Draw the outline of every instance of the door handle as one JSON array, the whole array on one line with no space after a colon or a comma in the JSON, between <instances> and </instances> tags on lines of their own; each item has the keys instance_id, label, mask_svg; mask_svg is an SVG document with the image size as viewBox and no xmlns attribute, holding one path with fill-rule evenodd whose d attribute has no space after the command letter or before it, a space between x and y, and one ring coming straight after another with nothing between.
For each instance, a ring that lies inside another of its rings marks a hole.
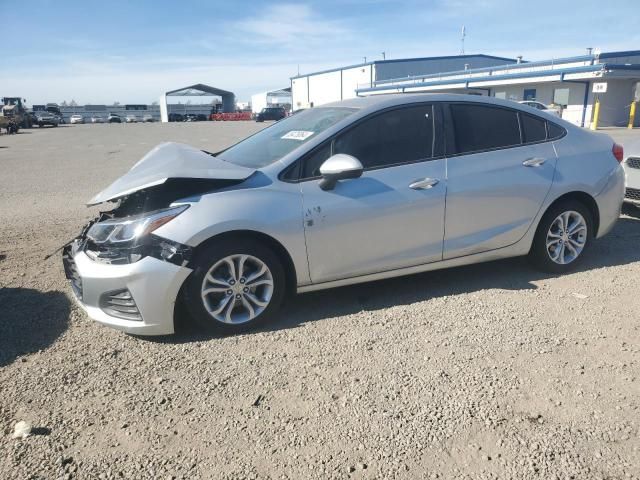
<instances>
[{"instance_id":1,"label":"door handle","mask_svg":"<svg viewBox=\"0 0 640 480\"><path fill-rule=\"evenodd\" d=\"M522 164L527 167L538 167L544 164L547 160L543 158L533 157L525 160Z\"/></svg>"},{"instance_id":2,"label":"door handle","mask_svg":"<svg viewBox=\"0 0 640 480\"><path fill-rule=\"evenodd\" d=\"M429 178L425 178L423 179L414 181L414 182L409 185L410 188L416 190L420 190L429 189L433 187L439 183L438 179Z\"/></svg>"}]
</instances>

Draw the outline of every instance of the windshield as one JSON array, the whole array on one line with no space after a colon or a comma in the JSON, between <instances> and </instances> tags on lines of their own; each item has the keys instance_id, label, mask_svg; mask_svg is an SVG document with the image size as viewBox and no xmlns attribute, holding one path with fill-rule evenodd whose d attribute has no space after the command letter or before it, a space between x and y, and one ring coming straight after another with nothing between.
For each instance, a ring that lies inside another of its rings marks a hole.
<instances>
[{"instance_id":1,"label":"windshield","mask_svg":"<svg viewBox=\"0 0 640 480\"><path fill-rule=\"evenodd\" d=\"M354 113L358 109L339 107L332 108L315 108L306 110L296 115L284 119L231 147L218 155L220 159L239 165L251 168L261 168L276 161L343 119Z\"/></svg>"}]
</instances>

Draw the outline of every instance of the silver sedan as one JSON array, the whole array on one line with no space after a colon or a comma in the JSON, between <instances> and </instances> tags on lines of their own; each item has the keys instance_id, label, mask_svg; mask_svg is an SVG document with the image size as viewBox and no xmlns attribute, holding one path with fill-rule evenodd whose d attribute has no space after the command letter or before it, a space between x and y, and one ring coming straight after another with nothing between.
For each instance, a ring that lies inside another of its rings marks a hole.
<instances>
[{"instance_id":1,"label":"silver sedan","mask_svg":"<svg viewBox=\"0 0 640 480\"><path fill-rule=\"evenodd\" d=\"M203 327L232 334L273 319L287 295L527 254L534 264L545 271L564 274L578 264L595 239L609 233L619 215L624 194L623 150L606 135L589 132L548 114L511 102L474 96L436 94L383 96L354 99L306 110L278 122L220 153L211 153L173 142L156 146L126 174L91 200L91 205L114 201L114 208L93 221L63 251L63 263L77 299L94 320L126 332L151 335L173 333L175 301L182 299L195 320Z\"/></svg>"}]
</instances>

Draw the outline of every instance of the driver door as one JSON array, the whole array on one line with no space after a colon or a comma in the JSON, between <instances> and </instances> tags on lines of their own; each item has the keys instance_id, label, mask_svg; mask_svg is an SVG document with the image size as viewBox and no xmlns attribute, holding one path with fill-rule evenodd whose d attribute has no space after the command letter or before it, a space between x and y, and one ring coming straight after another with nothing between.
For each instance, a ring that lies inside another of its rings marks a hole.
<instances>
[{"instance_id":1,"label":"driver door","mask_svg":"<svg viewBox=\"0 0 640 480\"><path fill-rule=\"evenodd\" d=\"M377 114L361 121L315 151L303 162L301 188L303 198L304 228L312 283L324 282L438 261L442 260L446 183L446 164L442 154L440 121L434 117L437 111L431 104L412 104ZM332 154L344 153L354 156L363 164L364 172L360 178L339 181L332 190L325 191L319 187L318 167Z\"/></svg>"}]
</instances>

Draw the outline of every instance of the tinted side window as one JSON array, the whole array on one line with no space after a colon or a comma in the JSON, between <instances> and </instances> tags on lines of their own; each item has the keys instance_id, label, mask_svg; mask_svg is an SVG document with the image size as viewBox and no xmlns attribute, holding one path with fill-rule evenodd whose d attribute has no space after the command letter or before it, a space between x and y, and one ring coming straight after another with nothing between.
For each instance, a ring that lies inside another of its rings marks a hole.
<instances>
[{"instance_id":1,"label":"tinted side window","mask_svg":"<svg viewBox=\"0 0 640 480\"><path fill-rule=\"evenodd\" d=\"M331 156L331 142L327 142L327 143L309 154L302 162L302 170L300 178L303 179L308 178L319 177L320 175L319 169L323 162Z\"/></svg>"},{"instance_id":2,"label":"tinted side window","mask_svg":"<svg viewBox=\"0 0 640 480\"><path fill-rule=\"evenodd\" d=\"M546 139L546 128L545 121L530 115L521 113L520 116L521 124L523 135L523 143L529 143L543 141Z\"/></svg>"},{"instance_id":3,"label":"tinted side window","mask_svg":"<svg viewBox=\"0 0 640 480\"><path fill-rule=\"evenodd\" d=\"M548 134L548 138L549 140L553 140L561 137L564 135L565 131L563 128L553 123L549 122L547 122Z\"/></svg>"},{"instance_id":4,"label":"tinted side window","mask_svg":"<svg viewBox=\"0 0 640 480\"><path fill-rule=\"evenodd\" d=\"M467 153L517 145L521 144L517 112L509 109L475 104L451 104L453 127L457 149L457 153Z\"/></svg>"},{"instance_id":5,"label":"tinted side window","mask_svg":"<svg viewBox=\"0 0 640 480\"><path fill-rule=\"evenodd\" d=\"M344 153L354 156L362 163L365 168L379 167L433 158L434 128L434 120L433 109L431 105L421 105L388 111L366 120L338 137L334 144L334 153Z\"/></svg>"}]
</instances>

